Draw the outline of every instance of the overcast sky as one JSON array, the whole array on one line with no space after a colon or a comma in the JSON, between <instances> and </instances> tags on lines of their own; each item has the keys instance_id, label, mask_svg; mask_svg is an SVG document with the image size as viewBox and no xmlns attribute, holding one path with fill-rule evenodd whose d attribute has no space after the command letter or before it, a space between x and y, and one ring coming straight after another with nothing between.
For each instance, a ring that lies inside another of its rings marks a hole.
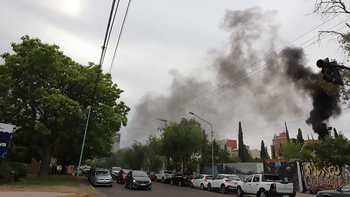
<instances>
[{"instance_id":1,"label":"overcast sky","mask_svg":"<svg viewBox=\"0 0 350 197\"><path fill-rule=\"evenodd\" d=\"M129 146L134 140L144 141L149 134L159 134L157 128L165 124L157 119L180 122L181 117L192 118L189 112L193 112L213 125L215 139L220 140L225 138L237 139L238 121L242 122L245 144L254 149L260 149L261 139L269 148L274 135L284 131L284 120L288 125L290 137L296 138L298 127L302 130L305 139L313 133L314 138L319 137L305 121L313 108L311 95L286 75L287 69L281 50L286 47L297 50L301 55L299 63L315 73L319 71L315 64L318 59L327 57L343 62L347 61L334 38L328 36L318 41L318 30L345 30L344 16L324 19L312 13L314 1L276 0L248 0L244 1L222 0L211 1L197 0L132 0L123 32L114 63L110 65L127 1L121 0L119 9L103 67L105 74L111 69L112 78L124 92L120 98L132 109L129 115L128 127L122 128L121 147ZM72 0L0 0L0 23L2 27L0 33L0 53L11 52L10 42L19 42L22 35L40 38L44 43L57 44L65 54L85 66L89 62L98 63L104 38L112 1ZM340 115L330 118L327 124L350 137L349 113L344 109ZM211 127L204 122L200 121L208 133ZM285 58L291 57L284 52Z\"/></svg>"}]
</instances>

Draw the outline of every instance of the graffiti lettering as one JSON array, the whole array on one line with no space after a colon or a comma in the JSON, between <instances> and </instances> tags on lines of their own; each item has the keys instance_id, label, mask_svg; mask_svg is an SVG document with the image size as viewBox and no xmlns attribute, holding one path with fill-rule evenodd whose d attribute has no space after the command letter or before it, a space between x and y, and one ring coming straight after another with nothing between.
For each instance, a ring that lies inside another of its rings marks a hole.
<instances>
[{"instance_id":1,"label":"graffiti lettering","mask_svg":"<svg viewBox=\"0 0 350 197\"><path fill-rule=\"evenodd\" d=\"M340 186L344 183L350 182L349 178L350 174L349 175L350 166L348 165L344 165L343 168L335 167L327 167L329 168L324 167L323 169L317 169L316 166L315 167L313 163L308 162L304 162L301 166L304 191L308 193L315 193L320 190L334 189Z\"/></svg>"}]
</instances>

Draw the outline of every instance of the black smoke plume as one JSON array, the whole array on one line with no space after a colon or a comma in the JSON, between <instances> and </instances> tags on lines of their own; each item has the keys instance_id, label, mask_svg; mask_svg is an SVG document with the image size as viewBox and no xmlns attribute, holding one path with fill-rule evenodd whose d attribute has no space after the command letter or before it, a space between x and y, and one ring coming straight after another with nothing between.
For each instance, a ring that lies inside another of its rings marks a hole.
<instances>
[{"instance_id":1,"label":"black smoke plume","mask_svg":"<svg viewBox=\"0 0 350 197\"><path fill-rule=\"evenodd\" d=\"M312 125L313 130L322 138L328 133L326 123L330 117L339 115L341 111L336 97L328 96L317 84L318 74L312 71L310 67L306 67L307 60L305 59L303 50L299 48L287 48L277 53L275 46L280 43L278 34L279 26L274 20L277 15L277 11L262 11L258 6L244 10L227 10L222 20L221 28L230 33L229 44L226 51L210 50L208 57L211 61L208 66L202 65L194 72L187 71L185 75L179 71L172 69L169 72L173 79L168 91L161 94L150 92L143 96L132 111L130 121L127 127L127 143L131 144L135 140L145 140L149 134L157 134L157 128L164 126L164 122L158 121L157 118L167 120L167 125L171 122L179 122L182 117L193 118L187 112L191 111L210 122L214 125L214 137L221 139L228 136L232 139L237 139L237 124L240 119L243 125L255 127L259 124L272 123L282 123L286 120L293 120L305 117L310 113L307 123ZM252 140L271 139L275 133L268 129L266 130L255 130L245 133L246 138ZM203 127L208 130L206 123L201 122Z\"/></svg>"},{"instance_id":2,"label":"black smoke plume","mask_svg":"<svg viewBox=\"0 0 350 197\"><path fill-rule=\"evenodd\" d=\"M325 136L329 134L328 128L325 122L331 117L335 117L341 114L341 108L338 102L337 95L330 96L325 90L320 87L317 83L319 76L315 73L309 68L304 66L305 63L303 50L300 48L287 48L282 51L283 62L284 62L286 66L286 73L293 82L298 90L304 91L310 95L312 99L313 108L310 113L310 117L306 121L306 123L311 125L314 132L318 134L320 139L324 139Z\"/></svg>"}]
</instances>

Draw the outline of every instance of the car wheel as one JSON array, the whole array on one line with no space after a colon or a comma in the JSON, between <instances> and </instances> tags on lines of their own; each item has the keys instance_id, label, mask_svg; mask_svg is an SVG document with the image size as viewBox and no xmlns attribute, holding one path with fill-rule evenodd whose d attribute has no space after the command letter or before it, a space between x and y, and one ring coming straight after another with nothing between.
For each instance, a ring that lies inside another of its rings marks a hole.
<instances>
[{"instance_id":1,"label":"car wheel","mask_svg":"<svg viewBox=\"0 0 350 197\"><path fill-rule=\"evenodd\" d=\"M202 190L204 190L204 185L202 183L200 186L201 191Z\"/></svg>"},{"instance_id":2,"label":"car wheel","mask_svg":"<svg viewBox=\"0 0 350 197\"><path fill-rule=\"evenodd\" d=\"M266 195L265 190L261 190L260 192L259 190L259 195L257 196L261 197L265 197Z\"/></svg>"},{"instance_id":3,"label":"car wheel","mask_svg":"<svg viewBox=\"0 0 350 197\"><path fill-rule=\"evenodd\" d=\"M165 181L163 177L162 179L162 183L165 183Z\"/></svg>"},{"instance_id":4,"label":"car wheel","mask_svg":"<svg viewBox=\"0 0 350 197\"><path fill-rule=\"evenodd\" d=\"M239 197L243 197L244 193L242 189L240 188L242 187L238 187L237 190L237 194Z\"/></svg>"},{"instance_id":5,"label":"car wheel","mask_svg":"<svg viewBox=\"0 0 350 197\"><path fill-rule=\"evenodd\" d=\"M221 189L220 187L221 191L221 193L225 194L226 193L226 189L225 185L221 185Z\"/></svg>"},{"instance_id":6,"label":"car wheel","mask_svg":"<svg viewBox=\"0 0 350 197\"><path fill-rule=\"evenodd\" d=\"M191 188L195 188L194 187L193 183L190 184Z\"/></svg>"},{"instance_id":7,"label":"car wheel","mask_svg":"<svg viewBox=\"0 0 350 197\"><path fill-rule=\"evenodd\" d=\"M211 184L208 184L207 189L210 193L212 191L211 188Z\"/></svg>"},{"instance_id":8,"label":"car wheel","mask_svg":"<svg viewBox=\"0 0 350 197\"><path fill-rule=\"evenodd\" d=\"M128 186L126 182L125 181L125 185L124 185L127 189Z\"/></svg>"},{"instance_id":9,"label":"car wheel","mask_svg":"<svg viewBox=\"0 0 350 197\"><path fill-rule=\"evenodd\" d=\"M131 182L129 185L129 189L132 190L133 189L132 184Z\"/></svg>"},{"instance_id":10,"label":"car wheel","mask_svg":"<svg viewBox=\"0 0 350 197\"><path fill-rule=\"evenodd\" d=\"M109 184L109 187L113 187L112 183L110 186Z\"/></svg>"},{"instance_id":11,"label":"car wheel","mask_svg":"<svg viewBox=\"0 0 350 197\"><path fill-rule=\"evenodd\" d=\"M171 185L174 185L174 181L172 179L170 182Z\"/></svg>"},{"instance_id":12,"label":"car wheel","mask_svg":"<svg viewBox=\"0 0 350 197\"><path fill-rule=\"evenodd\" d=\"M148 190L151 190L153 188L149 187Z\"/></svg>"},{"instance_id":13,"label":"car wheel","mask_svg":"<svg viewBox=\"0 0 350 197\"><path fill-rule=\"evenodd\" d=\"M179 181L178 184L178 186L182 186L182 181Z\"/></svg>"}]
</instances>

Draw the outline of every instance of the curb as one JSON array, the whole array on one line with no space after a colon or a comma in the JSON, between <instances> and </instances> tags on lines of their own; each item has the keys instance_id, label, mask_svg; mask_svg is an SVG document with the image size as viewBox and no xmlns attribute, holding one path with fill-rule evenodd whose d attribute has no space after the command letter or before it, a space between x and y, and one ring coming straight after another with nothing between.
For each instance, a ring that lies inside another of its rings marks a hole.
<instances>
[{"instance_id":1,"label":"curb","mask_svg":"<svg viewBox=\"0 0 350 197\"><path fill-rule=\"evenodd\" d=\"M87 194L81 194L79 195L73 195L68 197L89 197L89 195Z\"/></svg>"}]
</instances>

